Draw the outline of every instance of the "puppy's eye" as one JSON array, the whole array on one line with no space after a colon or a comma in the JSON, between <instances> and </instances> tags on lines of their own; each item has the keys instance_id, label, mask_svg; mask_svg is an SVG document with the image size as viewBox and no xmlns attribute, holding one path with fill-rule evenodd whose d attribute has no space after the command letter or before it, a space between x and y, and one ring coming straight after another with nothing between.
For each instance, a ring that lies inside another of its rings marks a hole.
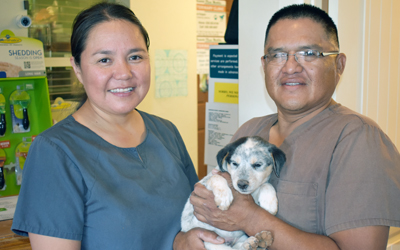
<instances>
[{"instance_id":1,"label":"puppy's eye","mask_svg":"<svg viewBox=\"0 0 400 250\"><path fill-rule=\"evenodd\" d=\"M231 164L232 166L237 167L238 165L239 164L235 162L231 162Z\"/></svg>"},{"instance_id":2,"label":"puppy's eye","mask_svg":"<svg viewBox=\"0 0 400 250\"><path fill-rule=\"evenodd\" d=\"M256 163L251 166L254 166L252 167L256 169L262 166L260 163Z\"/></svg>"}]
</instances>

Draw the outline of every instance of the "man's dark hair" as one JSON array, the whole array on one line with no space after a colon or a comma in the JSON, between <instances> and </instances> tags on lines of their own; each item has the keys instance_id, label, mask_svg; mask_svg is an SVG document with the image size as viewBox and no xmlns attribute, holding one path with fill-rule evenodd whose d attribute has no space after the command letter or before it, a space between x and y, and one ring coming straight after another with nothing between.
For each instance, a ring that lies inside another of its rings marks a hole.
<instances>
[{"instance_id":1,"label":"man's dark hair","mask_svg":"<svg viewBox=\"0 0 400 250\"><path fill-rule=\"evenodd\" d=\"M270 28L280 20L285 19L290 19L294 20L302 18L308 18L322 25L325 30L327 35L329 39L331 39L337 43L339 49L339 44L337 28L331 17L327 13L321 9L317 7L307 4L295 4L293 5L287 6L281 9L274 14L270 20L266 31L265 40L265 44L266 44Z\"/></svg>"}]
</instances>

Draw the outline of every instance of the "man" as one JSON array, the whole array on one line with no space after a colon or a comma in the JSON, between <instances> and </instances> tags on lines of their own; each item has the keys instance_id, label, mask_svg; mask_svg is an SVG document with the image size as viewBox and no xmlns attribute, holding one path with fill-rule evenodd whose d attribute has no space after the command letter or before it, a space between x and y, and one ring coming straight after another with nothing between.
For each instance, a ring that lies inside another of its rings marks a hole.
<instances>
[{"instance_id":1,"label":"man","mask_svg":"<svg viewBox=\"0 0 400 250\"><path fill-rule=\"evenodd\" d=\"M234 200L228 211L221 211L215 206L212 193L197 183L191 199L198 219L225 230L244 230L249 236L268 229L273 233L274 241L270 249L340 249L385 250L388 238L389 226L400 227L400 157L396 148L375 122L336 103L332 98L334 91L345 68L346 56L339 52L339 45L336 27L332 20L324 11L309 5L292 5L279 10L271 19L267 28L264 55L261 60L264 70L267 91L276 104L278 112L272 115L253 119L241 126L232 140L243 136L258 135L279 147L286 153L287 161L281 172L280 178L271 177L271 182L277 190L279 209L275 217L255 204L251 197L234 192Z\"/></svg>"}]
</instances>

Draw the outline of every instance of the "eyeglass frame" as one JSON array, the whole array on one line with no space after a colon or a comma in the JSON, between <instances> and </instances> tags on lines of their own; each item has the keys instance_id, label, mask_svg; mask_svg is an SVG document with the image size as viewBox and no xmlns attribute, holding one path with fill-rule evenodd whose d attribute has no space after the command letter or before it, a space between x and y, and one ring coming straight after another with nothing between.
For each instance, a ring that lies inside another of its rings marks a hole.
<instances>
[{"instance_id":1,"label":"eyeglass frame","mask_svg":"<svg viewBox=\"0 0 400 250\"><path fill-rule=\"evenodd\" d=\"M333 51L323 52L316 50L311 49L307 50L302 50L298 51L293 54L290 54L286 52L278 52L274 54L283 53L287 54L286 55L286 60L284 61L282 61L282 66L286 63L289 58L290 55L292 55L294 56L297 63L301 64L298 60L297 56L296 55L297 53L302 52L311 51L315 51L319 53L319 55L315 59L332 55L336 55L340 54L340 51ZM268 55L271 55L271 53L270 53L262 56L261 59L264 60L266 64L270 63L266 60ZM274 64L279 66L281 64ZM310 61L311 62L315 60Z\"/></svg>"}]
</instances>

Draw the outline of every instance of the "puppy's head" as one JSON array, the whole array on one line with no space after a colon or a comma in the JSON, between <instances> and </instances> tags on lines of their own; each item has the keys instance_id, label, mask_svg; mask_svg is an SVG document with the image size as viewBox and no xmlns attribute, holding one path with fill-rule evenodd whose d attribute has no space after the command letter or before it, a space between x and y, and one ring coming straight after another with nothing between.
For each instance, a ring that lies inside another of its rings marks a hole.
<instances>
[{"instance_id":1,"label":"puppy's head","mask_svg":"<svg viewBox=\"0 0 400 250\"><path fill-rule=\"evenodd\" d=\"M240 192L248 194L253 192L262 184L269 180L271 172L274 171L275 175L279 177L281 167L283 166L286 160L285 154L280 149L257 136L250 137L243 137L227 145L217 153L217 160L220 170L224 172L226 171L231 174L232 182L235 189Z\"/></svg>"}]
</instances>

